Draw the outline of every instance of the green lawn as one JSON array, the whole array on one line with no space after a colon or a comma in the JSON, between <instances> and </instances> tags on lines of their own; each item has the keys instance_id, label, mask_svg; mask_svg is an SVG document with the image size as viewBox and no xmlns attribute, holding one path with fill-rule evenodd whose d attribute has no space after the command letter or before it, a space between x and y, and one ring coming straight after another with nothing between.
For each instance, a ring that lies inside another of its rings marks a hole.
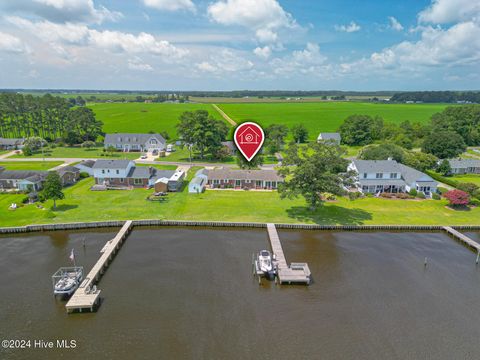
<instances>
[{"instance_id":1,"label":"green lawn","mask_svg":"<svg viewBox=\"0 0 480 360\"><path fill-rule=\"evenodd\" d=\"M72 158L87 159L98 158L129 159L133 160L139 158L142 154L139 152L132 152L126 153L122 152L106 153L103 152L103 147L88 148L76 147L57 147L55 148L48 148L44 149L44 155L40 152L36 152L30 157L35 158L41 158L45 155L45 158ZM10 158L28 158L21 154L10 156Z\"/></svg>"},{"instance_id":2,"label":"green lawn","mask_svg":"<svg viewBox=\"0 0 480 360\"><path fill-rule=\"evenodd\" d=\"M183 104L143 103L96 103L87 105L95 112L97 118L104 123L103 130L107 133L121 132L138 133L146 133L150 131L160 132L165 131L169 134L172 139L177 139L176 127L180 115L185 111L206 110L213 116L218 119L223 119L217 111L210 104Z\"/></svg>"},{"instance_id":3,"label":"green lawn","mask_svg":"<svg viewBox=\"0 0 480 360\"><path fill-rule=\"evenodd\" d=\"M47 210L38 209L35 205L28 205L11 212L7 209L12 202L20 204L25 195L0 195L0 226L25 225L35 223L69 222L80 221L140 219L160 219L270 222L293 223L343 224L440 224L445 225L480 224L480 207L468 211L456 211L446 208L445 200L409 201L368 198L355 201L341 199L337 202L327 204L319 210L313 213L309 211L303 199L281 200L276 192L214 191L208 191L203 194L187 194L186 185L183 192L169 194L166 202L149 202L145 200L152 190L137 189L130 191L117 191L93 192L89 190L93 183L93 179L86 179L65 190L66 200L59 201L57 211L51 211L52 201L45 203ZM193 175L196 169L192 169L189 175Z\"/></svg>"},{"instance_id":4,"label":"green lawn","mask_svg":"<svg viewBox=\"0 0 480 360\"><path fill-rule=\"evenodd\" d=\"M25 161L20 161L16 162L0 162L0 166L4 167L8 170L48 170L52 168L62 164L64 162L54 161L48 161L44 162L40 161L33 161L29 162Z\"/></svg>"},{"instance_id":5,"label":"green lawn","mask_svg":"<svg viewBox=\"0 0 480 360\"><path fill-rule=\"evenodd\" d=\"M234 104L219 104L218 106L236 122L243 122L249 120L254 121L265 127L272 124L285 124L290 128L294 125L300 123L305 125L309 132L309 139L315 140L320 132L335 132L349 115L356 114L378 115L390 122L399 123L405 120L416 122L429 123L431 115L443 110L447 105L439 104L384 104L353 102L319 102L317 103L256 103Z\"/></svg>"},{"instance_id":6,"label":"green lawn","mask_svg":"<svg viewBox=\"0 0 480 360\"><path fill-rule=\"evenodd\" d=\"M469 174L467 175L456 175L452 177L452 179L459 182L468 183L473 183L479 186L480 186L480 175Z\"/></svg>"}]
</instances>

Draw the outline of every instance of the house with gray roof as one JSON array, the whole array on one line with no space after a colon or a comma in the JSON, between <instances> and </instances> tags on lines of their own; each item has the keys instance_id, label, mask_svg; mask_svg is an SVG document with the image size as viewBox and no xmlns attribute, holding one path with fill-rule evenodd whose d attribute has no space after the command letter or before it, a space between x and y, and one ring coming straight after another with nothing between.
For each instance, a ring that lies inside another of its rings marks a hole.
<instances>
[{"instance_id":1,"label":"house with gray roof","mask_svg":"<svg viewBox=\"0 0 480 360\"><path fill-rule=\"evenodd\" d=\"M358 190L364 193L373 193L375 194L385 192L390 193L409 192L412 188L428 196L437 191L438 183L428 175L391 159L386 160L353 160L347 169L357 173L356 182L356 186Z\"/></svg>"},{"instance_id":2,"label":"house with gray roof","mask_svg":"<svg viewBox=\"0 0 480 360\"><path fill-rule=\"evenodd\" d=\"M104 147L106 148L113 147L120 151L128 152L132 151L147 152L158 152L166 149L166 141L162 135L158 134L125 133L105 134Z\"/></svg>"},{"instance_id":3,"label":"house with gray roof","mask_svg":"<svg viewBox=\"0 0 480 360\"><path fill-rule=\"evenodd\" d=\"M85 160L81 162L75 165L74 165L80 172L84 172L90 175L91 176L93 176L93 167L95 163L95 161L93 160Z\"/></svg>"},{"instance_id":4,"label":"house with gray roof","mask_svg":"<svg viewBox=\"0 0 480 360\"><path fill-rule=\"evenodd\" d=\"M9 190L32 191L36 191L41 190L43 183L48 175L48 171L17 170L5 170L3 167L0 171L0 190Z\"/></svg>"},{"instance_id":5,"label":"house with gray roof","mask_svg":"<svg viewBox=\"0 0 480 360\"><path fill-rule=\"evenodd\" d=\"M15 150L23 148L24 140L26 139L20 138L1 138L0 136L0 149L3 150Z\"/></svg>"},{"instance_id":6,"label":"house with gray roof","mask_svg":"<svg viewBox=\"0 0 480 360\"><path fill-rule=\"evenodd\" d=\"M317 139L317 142L332 142L338 145L340 145L341 141L341 135L338 133L320 133Z\"/></svg>"},{"instance_id":7,"label":"house with gray roof","mask_svg":"<svg viewBox=\"0 0 480 360\"><path fill-rule=\"evenodd\" d=\"M458 158L460 159L454 159L448 160L451 168L451 173L455 175L456 174L480 174L480 159L462 159Z\"/></svg>"},{"instance_id":8,"label":"house with gray roof","mask_svg":"<svg viewBox=\"0 0 480 360\"><path fill-rule=\"evenodd\" d=\"M171 178L176 171L170 170L164 170L162 171L150 166L136 166L135 162L130 160L102 160L97 160L93 166L93 176L97 185L104 185L112 187L149 187L154 185L157 179L165 177Z\"/></svg>"},{"instance_id":9,"label":"house with gray roof","mask_svg":"<svg viewBox=\"0 0 480 360\"><path fill-rule=\"evenodd\" d=\"M284 179L278 174L276 170L233 170L226 168L217 168L212 170L205 170L201 172L207 176L207 186L212 189L223 189L227 188L238 189L261 189L270 190L277 189L279 183L284 182Z\"/></svg>"}]
</instances>

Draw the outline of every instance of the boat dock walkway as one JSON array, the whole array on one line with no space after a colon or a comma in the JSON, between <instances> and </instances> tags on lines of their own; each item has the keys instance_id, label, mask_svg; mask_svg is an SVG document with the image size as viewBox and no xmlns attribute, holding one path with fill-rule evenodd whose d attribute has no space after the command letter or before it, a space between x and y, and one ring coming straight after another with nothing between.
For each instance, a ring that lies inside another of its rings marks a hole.
<instances>
[{"instance_id":1,"label":"boat dock walkway","mask_svg":"<svg viewBox=\"0 0 480 360\"><path fill-rule=\"evenodd\" d=\"M78 288L67 303L66 308L68 313L76 311L88 310L93 311L93 308L99 303L100 295L100 290L96 288L96 284L108 266L117 250L120 248L131 229L133 222L129 220L125 222L120 230L115 237L107 242L100 252L102 254Z\"/></svg>"},{"instance_id":2,"label":"boat dock walkway","mask_svg":"<svg viewBox=\"0 0 480 360\"><path fill-rule=\"evenodd\" d=\"M280 240L275 225L271 223L267 223L267 230L272 251L275 256L275 260L277 269L277 277L280 284L302 283L309 284L310 282L311 273L307 263L293 263L289 266L286 260Z\"/></svg>"},{"instance_id":3,"label":"boat dock walkway","mask_svg":"<svg viewBox=\"0 0 480 360\"><path fill-rule=\"evenodd\" d=\"M480 253L480 244L463 234L449 226L444 226L443 229L444 230L449 234L453 236L454 238L459 240L468 246L473 249L478 253Z\"/></svg>"}]
</instances>

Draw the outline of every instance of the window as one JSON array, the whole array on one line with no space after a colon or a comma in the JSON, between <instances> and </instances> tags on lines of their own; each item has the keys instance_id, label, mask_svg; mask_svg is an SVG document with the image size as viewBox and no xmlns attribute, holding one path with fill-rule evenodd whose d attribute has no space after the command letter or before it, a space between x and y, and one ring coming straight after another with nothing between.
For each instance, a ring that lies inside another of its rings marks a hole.
<instances>
[{"instance_id":1,"label":"window","mask_svg":"<svg viewBox=\"0 0 480 360\"><path fill-rule=\"evenodd\" d=\"M272 182L272 188L276 188L277 186L277 182L273 181Z\"/></svg>"},{"instance_id":2,"label":"window","mask_svg":"<svg viewBox=\"0 0 480 360\"><path fill-rule=\"evenodd\" d=\"M142 179L136 178L134 180L134 184L137 185L142 184Z\"/></svg>"},{"instance_id":3,"label":"window","mask_svg":"<svg viewBox=\"0 0 480 360\"><path fill-rule=\"evenodd\" d=\"M396 179L397 177L397 173L390 173L390 178L392 179Z\"/></svg>"},{"instance_id":4,"label":"window","mask_svg":"<svg viewBox=\"0 0 480 360\"><path fill-rule=\"evenodd\" d=\"M219 179L215 179L214 178L213 183L217 185L218 183L219 185L220 181Z\"/></svg>"},{"instance_id":5,"label":"window","mask_svg":"<svg viewBox=\"0 0 480 360\"><path fill-rule=\"evenodd\" d=\"M124 183L124 178L120 178L119 181L120 183Z\"/></svg>"},{"instance_id":6,"label":"window","mask_svg":"<svg viewBox=\"0 0 480 360\"><path fill-rule=\"evenodd\" d=\"M105 174L105 170L103 168L102 170L102 174Z\"/></svg>"},{"instance_id":7,"label":"window","mask_svg":"<svg viewBox=\"0 0 480 360\"><path fill-rule=\"evenodd\" d=\"M363 173L363 178L366 179L368 175L367 173Z\"/></svg>"},{"instance_id":8,"label":"window","mask_svg":"<svg viewBox=\"0 0 480 360\"><path fill-rule=\"evenodd\" d=\"M262 187L262 181L258 180L256 182L256 187Z\"/></svg>"},{"instance_id":9,"label":"window","mask_svg":"<svg viewBox=\"0 0 480 360\"><path fill-rule=\"evenodd\" d=\"M157 144L157 140L153 139L151 139L150 142L150 144L154 145Z\"/></svg>"},{"instance_id":10,"label":"window","mask_svg":"<svg viewBox=\"0 0 480 360\"><path fill-rule=\"evenodd\" d=\"M382 179L383 177L383 173L376 173L376 178L378 179Z\"/></svg>"},{"instance_id":11,"label":"window","mask_svg":"<svg viewBox=\"0 0 480 360\"><path fill-rule=\"evenodd\" d=\"M235 180L235 186L241 186L241 180Z\"/></svg>"},{"instance_id":12,"label":"window","mask_svg":"<svg viewBox=\"0 0 480 360\"><path fill-rule=\"evenodd\" d=\"M116 173L118 176L119 174L119 170L117 168Z\"/></svg>"},{"instance_id":13,"label":"window","mask_svg":"<svg viewBox=\"0 0 480 360\"><path fill-rule=\"evenodd\" d=\"M251 182L251 180L247 180L244 182L250 184Z\"/></svg>"}]
</instances>

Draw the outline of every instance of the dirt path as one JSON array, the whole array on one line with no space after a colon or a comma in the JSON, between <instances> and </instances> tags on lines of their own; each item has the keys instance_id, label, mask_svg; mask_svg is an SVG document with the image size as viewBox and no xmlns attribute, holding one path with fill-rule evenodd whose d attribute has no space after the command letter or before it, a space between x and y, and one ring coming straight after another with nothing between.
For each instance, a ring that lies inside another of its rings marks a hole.
<instances>
[{"instance_id":1,"label":"dirt path","mask_svg":"<svg viewBox=\"0 0 480 360\"><path fill-rule=\"evenodd\" d=\"M237 123L232 119L222 110L215 104L212 104L213 107L219 112L222 117L234 127L238 126L237 125Z\"/></svg>"}]
</instances>

